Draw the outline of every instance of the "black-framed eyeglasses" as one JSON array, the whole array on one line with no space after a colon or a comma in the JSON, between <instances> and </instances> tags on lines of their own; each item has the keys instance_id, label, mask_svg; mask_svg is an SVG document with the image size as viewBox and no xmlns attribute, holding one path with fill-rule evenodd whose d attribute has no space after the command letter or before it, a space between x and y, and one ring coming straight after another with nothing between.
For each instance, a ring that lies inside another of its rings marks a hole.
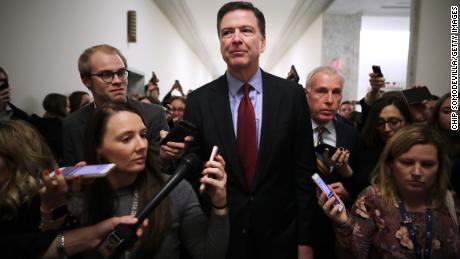
<instances>
[{"instance_id":1,"label":"black-framed eyeglasses","mask_svg":"<svg viewBox=\"0 0 460 259\"><path fill-rule=\"evenodd\" d=\"M99 73L95 74L89 74L92 76L99 76L103 81L107 83L111 83L113 81L115 74L121 79L127 79L129 74L129 71L126 69L122 69L120 70L115 72L111 71L103 71Z\"/></svg>"},{"instance_id":2,"label":"black-framed eyeglasses","mask_svg":"<svg viewBox=\"0 0 460 259\"><path fill-rule=\"evenodd\" d=\"M399 118L390 118L387 120L379 120L377 123L377 128L381 128L383 129L387 123L390 128L394 130L400 128L404 120Z\"/></svg>"}]
</instances>

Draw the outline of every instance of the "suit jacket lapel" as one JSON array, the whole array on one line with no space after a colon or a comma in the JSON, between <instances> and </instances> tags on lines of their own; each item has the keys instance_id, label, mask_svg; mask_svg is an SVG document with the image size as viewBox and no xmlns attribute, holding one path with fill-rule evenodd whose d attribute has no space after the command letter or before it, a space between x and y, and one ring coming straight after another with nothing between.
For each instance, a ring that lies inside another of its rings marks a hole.
<instances>
[{"instance_id":1,"label":"suit jacket lapel","mask_svg":"<svg viewBox=\"0 0 460 259\"><path fill-rule=\"evenodd\" d=\"M230 177L234 177L241 185L248 189L243 169L239 159L239 154L237 148L236 137L233 127L232 116L230 106L228 88L228 83L224 74L218 79L211 90L210 107L212 107L211 111L210 111L216 123L216 132L222 144L219 148L225 159L228 167L230 168L229 172L231 172Z\"/></svg>"},{"instance_id":2,"label":"suit jacket lapel","mask_svg":"<svg viewBox=\"0 0 460 259\"><path fill-rule=\"evenodd\" d=\"M267 166L269 166L271 148L270 147L270 143L272 142L272 138L276 138L272 130L276 128L277 118L277 113L280 107L280 102L281 98L277 98L278 94L276 88L280 86L274 84L272 80L270 80L267 74L262 70L263 96L262 120L260 141L257 161L255 178L254 179L253 188L256 189L258 185L263 179L267 172Z\"/></svg>"}]
</instances>

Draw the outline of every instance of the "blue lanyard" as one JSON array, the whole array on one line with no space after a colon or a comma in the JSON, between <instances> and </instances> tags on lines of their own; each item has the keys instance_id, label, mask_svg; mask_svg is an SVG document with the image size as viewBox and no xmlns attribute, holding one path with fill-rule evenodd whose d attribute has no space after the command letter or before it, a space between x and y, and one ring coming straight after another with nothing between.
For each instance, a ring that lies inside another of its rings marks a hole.
<instances>
[{"instance_id":1,"label":"blue lanyard","mask_svg":"<svg viewBox=\"0 0 460 259\"><path fill-rule=\"evenodd\" d=\"M408 215L404 205L400 198L398 201L402 220L402 224L405 225L408 230L410 237L414 247L415 257L417 259L421 259L421 250L417 241L414 229L412 223L412 219ZM428 259L431 257L432 239L433 238L432 234L433 224L433 213L431 208L427 208L426 217L427 215L426 224L426 234L424 252L423 258Z\"/></svg>"}]
</instances>

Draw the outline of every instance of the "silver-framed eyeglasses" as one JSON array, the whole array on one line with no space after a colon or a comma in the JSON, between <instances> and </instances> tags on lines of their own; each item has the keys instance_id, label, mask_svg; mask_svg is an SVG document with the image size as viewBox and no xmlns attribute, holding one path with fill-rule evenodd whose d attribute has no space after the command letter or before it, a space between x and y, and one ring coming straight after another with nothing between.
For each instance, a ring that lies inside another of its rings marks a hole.
<instances>
[{"instance_id":1,"label":"silver-framed eyeglasses","mask_svg":"<svg viewBox=\"0 0 460 259\"><path fill-rule=\"evenodd\" d=\"M129 71L126 69L121 69L115 72L111 71L103 71L99 73L95 74L89 74L92 76L99 76L101 79L102 80L107 83L111 83L113 81L115 74L121 79L127 79L129 74Z\"/></svg>"}]
</instances>

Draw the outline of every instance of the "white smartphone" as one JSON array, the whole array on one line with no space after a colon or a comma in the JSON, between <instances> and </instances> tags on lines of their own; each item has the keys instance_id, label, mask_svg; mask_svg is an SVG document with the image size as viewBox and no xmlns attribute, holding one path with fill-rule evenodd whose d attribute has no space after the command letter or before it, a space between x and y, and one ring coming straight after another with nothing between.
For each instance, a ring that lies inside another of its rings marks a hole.
<instances>
[{"instance_id":1,"label":"white smartphone","mask_svg":"<svg viewBox=\"0 0 460 259\"><path fill-rule=\"evenodd\" d=\"M209 160L209 161L213 161L215 157L216 156L218 151L218 147L217 146L213 146ZM201 183L199 190L200 193L204 193L206 188L206 184L205 183Z\"/></svg>"},{"instance_id":2,"label":"white smartphone","mask_svg":"<svg viewBox=\"0 0 460 259\"><path fill-rule=\"evenodd\" d=\"M316 173L312 176L312 178L316 184L322 191L329 198L335 197L334 204L334 205L338 207L339 212L341 212L343 209L344 208L342 203L338 197L334 196L333 192L327 185L320 176Z\"/></svg>"},{"instance_id":3,"label":"white smartphone","mask_svg":"<svg viewBox=\"0 0 460 259\"><path fill-rule=\"evenodd\" d=\"M99 177L103 177L107 175L109 171L113 169L115 167L115 163L112 163L108 164L103 164L91 165L76 167L64 167L60 168L62 175L67 178L71 178L75 176L80 176L86 178ZM55 174L55 173L54 170L50 175L52 178Z\"/></svg>"}]
</instances>

